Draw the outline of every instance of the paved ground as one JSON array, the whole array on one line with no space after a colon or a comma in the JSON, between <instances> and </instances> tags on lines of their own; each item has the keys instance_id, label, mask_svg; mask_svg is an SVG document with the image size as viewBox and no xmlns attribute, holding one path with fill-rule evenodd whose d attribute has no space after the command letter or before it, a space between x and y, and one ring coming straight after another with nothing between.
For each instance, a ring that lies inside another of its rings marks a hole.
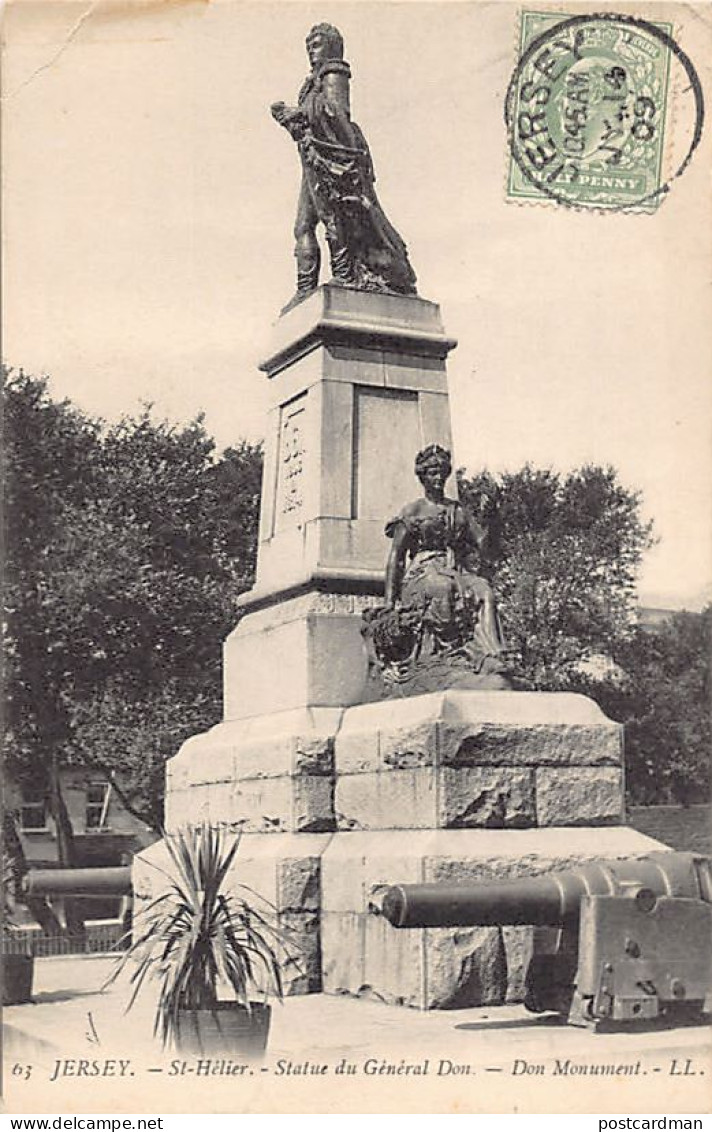
<instances>
[{"instance_id":1,"label":"paved ground","mask_svg":"<svg viewBox=\"0 0 712 1132\"><path fill-rule=\"evenodd\" d=\"M496 1111L671 1112L708 1111L712 1097L712 1044L707 1026L598 1035L529 1014L517 1006L423 1013L370 1001L320 995L290 999L274 1008L268 1055L262 1064L237 1068L214 1059L208 1066L167 1053L151 1038L153 1005L148 994L125 1014L128 991L125 983L101 991L112 964L107 957L40 959L35 964L34 1003L5 1009L5 1094L9 1111L58 1112L176 1112L197 1111L264 1112L492 1112Z\"/></svg>"}]
</instances>

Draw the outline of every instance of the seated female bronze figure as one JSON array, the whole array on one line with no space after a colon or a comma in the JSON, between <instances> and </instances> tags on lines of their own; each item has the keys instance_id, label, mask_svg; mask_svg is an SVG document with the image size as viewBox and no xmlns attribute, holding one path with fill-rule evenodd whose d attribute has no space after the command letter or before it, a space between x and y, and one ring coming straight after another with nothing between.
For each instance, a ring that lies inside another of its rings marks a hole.
<instances>
[{"instance_id":1,"label":"seated female bronze figure","mask_svg":"<svg viewBox=\"0 0 712 1132\"><path fill-rule=\"evenodd\" d=\"M430 445L417 455L414 469L424 489L424 496L406 505L386 526L386 535L393 540L386 571L385 607L365 613L365 632L370 654L369 698L405 695L448 688L501 689L512 687L505 675L506 651L490 583L477 572L485 532L458 500L446 498L443 488L452 470L450 452L437 445Z\"/></svg>"}]
</instances>

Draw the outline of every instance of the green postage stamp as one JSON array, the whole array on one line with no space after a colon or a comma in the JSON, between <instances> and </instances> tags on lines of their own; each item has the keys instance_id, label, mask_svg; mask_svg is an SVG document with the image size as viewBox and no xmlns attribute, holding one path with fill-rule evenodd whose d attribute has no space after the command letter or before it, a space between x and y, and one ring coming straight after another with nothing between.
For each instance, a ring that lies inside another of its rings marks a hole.
<instances>
[{"instance_id":1,"label":"green postage stamp","mask_svg":"<svg viewBox=\"0 0 712 1132\"><path fill-rule=\"evenodd\" d=\"M511 199L540 202L549 199L578 208L653 211L669 188L664 182L663 168L671 56L682 54L671 37L672 25L608 13L569 17L561 13L526 11L522 12L518 61L507 93L506 112L510 148L507 194Z\"/></svg>"}]
</instances>

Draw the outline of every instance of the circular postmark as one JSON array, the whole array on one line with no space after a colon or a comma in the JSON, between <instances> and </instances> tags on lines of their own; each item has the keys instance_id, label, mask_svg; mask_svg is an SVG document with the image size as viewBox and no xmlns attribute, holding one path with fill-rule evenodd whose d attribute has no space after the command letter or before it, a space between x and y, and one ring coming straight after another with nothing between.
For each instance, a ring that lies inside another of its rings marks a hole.
<instances>
[{"instance_id":1,"label":"circular postmark","mask_svg":"<svg viewBox=\"0 0 712 1132\"><path fill-rule=\"evenodd\" d=\"M511 158L507 195L521 199L548 199L569 206L619 211L629 209L652 211L689 164L701 138L704 119L704 101L700 80L690 59L671 36L669 26L611 12L569 17L560 14L523 12L521 54L506 94L505 114ZM692 95L691 124L681 152L676 153L669 174L662 173L671 65L680 71L685 93Z\"/></svg>"}]
</instances>

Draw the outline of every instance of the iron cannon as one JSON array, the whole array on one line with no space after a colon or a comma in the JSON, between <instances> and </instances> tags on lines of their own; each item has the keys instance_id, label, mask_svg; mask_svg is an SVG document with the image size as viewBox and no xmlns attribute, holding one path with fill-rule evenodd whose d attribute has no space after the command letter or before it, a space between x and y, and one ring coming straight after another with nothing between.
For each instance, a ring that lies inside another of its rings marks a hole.
<instances>
[{"instance_id":1,"label":"iron cannon","mask_svg":"<svg viewBox=\"0 0 712 1132\"><path fill-rule=\"evenodd\" d=\"M122 896L130 894L132 888L131 869L128 865L118 867L57 869L39 869L28 872L23 879L22 886L24 895L28 897L46 896L53 897L93 897Z\"/></svg>"},{"instance_id":2,"label":"iron cannon","mask_svg":"<svg viewBox=\"0 0 712 1132\"><path fill-rule=\"evenodd\" d=\"M379 903L382 914L395 928L534 925L533 950L526 978L525 1005L532 1012L553 1011L566 1016L571 1024L590 1025L603 1021L627 1022L665 1017L697 1017L705 1010L705 999L712 994L712 866L708 858L670 851L652 853L644 858L586 863L561 873L496 882L453 886L407 884L388 887Z\"/></svg>"}]
</instances>

